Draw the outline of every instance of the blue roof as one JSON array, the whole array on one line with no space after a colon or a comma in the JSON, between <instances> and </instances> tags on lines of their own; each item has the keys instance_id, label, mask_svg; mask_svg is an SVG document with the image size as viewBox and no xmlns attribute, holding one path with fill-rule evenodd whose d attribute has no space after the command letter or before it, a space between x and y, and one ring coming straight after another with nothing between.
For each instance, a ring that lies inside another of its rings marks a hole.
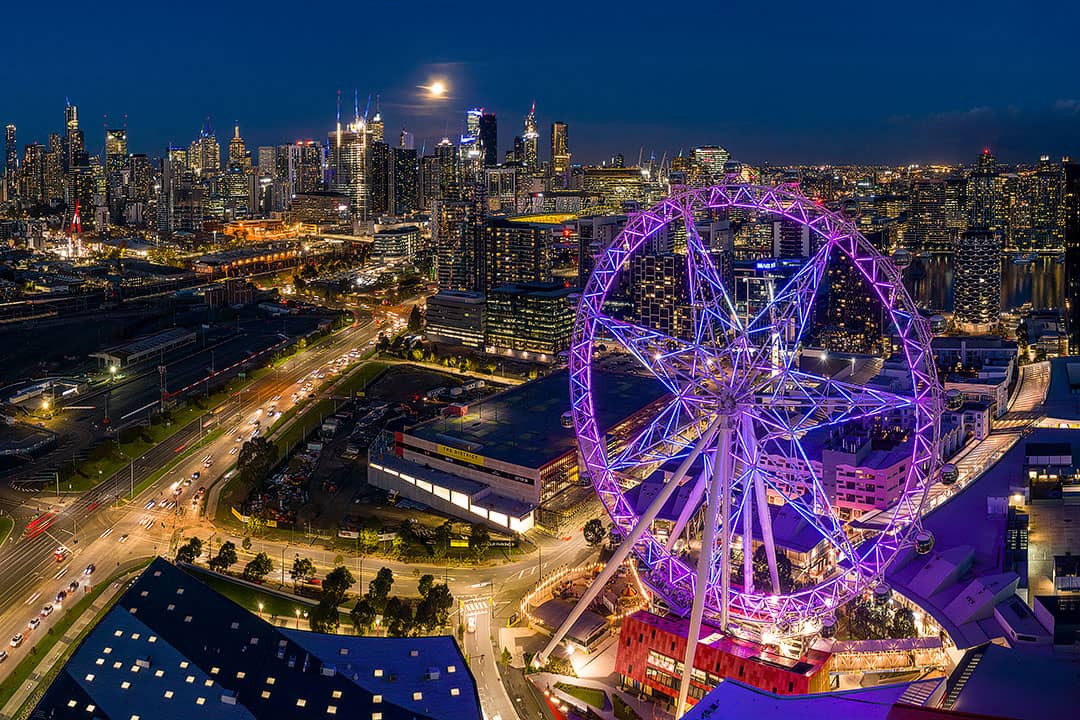
<instances>
[{"instance_id":1,"label":"blue roof","mask_svg":"<svg viewBox=\"0 0 1080 720\"><path fill-rule=\"evenodd\" d=\"M385 720L482 720L475 683L454 640L449 637L407 638L372 638L343 635L325 635L273 627L164 560L156 559L85 638L35 708L35 717L128 720L134 715L155 720L184 720L190 717L284 719L370 716L379 711Z\"/></svg>"}]
</instances>

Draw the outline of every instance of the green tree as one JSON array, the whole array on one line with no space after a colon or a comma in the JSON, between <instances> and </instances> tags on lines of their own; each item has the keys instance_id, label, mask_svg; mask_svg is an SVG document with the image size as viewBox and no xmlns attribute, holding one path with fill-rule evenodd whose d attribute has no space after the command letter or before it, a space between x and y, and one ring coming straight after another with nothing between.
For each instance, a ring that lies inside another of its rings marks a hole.
<instances>
[{"instance_id":1,"label":"green tree","mask_svg":"<svg viewBox=\"0 0 1080 720\"><path fill-rule=\"evenodd\" d=\"M194 563L201 554L203 545L201 540L197 537L192 537L183 545L177 550L176 559L177 563Z\"/></svg>"},{"instance_id":2,"label":"green tree","mask_svg":"<svg viewBox=\"0 0 1080 720\"><path fill-rule=\"evenodd\" d=\"M309 558L296 556L292 568L290 572L290 576L294 583L294 589L299 582L309 579L315 575L315 568L314 564Z\"/></svg>"},{"instance_id":3,"label":"green tree","mask_svg":"<svg viewBox=\"0 0 1080 720\"><path fill-rule=\"evenodd\" d=\"M325 600L309 611L308 619L311 630L315 632L326 633L331 633L336 631L340 624L340 617L336 606L326 603Z\"/></svg>"},{"instance_id":4,"label":"green tree","mask_svg":"<svg viewBox=\"0 0 1080 720\"><path fill-rule=\"evenodd\" d=\"M374 606L378 611L382 612L385 607L394 580L392 571L388 568L382 566L375 576L369 583L368 596Z\"/></svg>"},{"instance_id":5,"label":"green tree","mask_svg":"<svg viewBox=\"0 0 1080 720\"><path fill-rule=\"evenodd\" d=\"M355 627L362 632L368 632L373 625L378 614L370 599L366 596L360 598L355 606L349 613Z\"/></svg>"},{"instance_id":6,"label":"green tree","mask_svg":"<svg viewBox=\"0 0 1080 720\"><path fill-rule=\"evenodd\" d=\"M586 542L590 547L596 546L605 539L607 532L602 521L596 517L587 521L583 527L583 535Z\"/></svg>"},{"instance_id":7,"label":"green tree","mask_svg":"<svg viewBox=\"0 0 1080 720\"><path fill-rule=\"evenodd\" d=\"M471 529L469 540L469 547L478 560L483 557L490 545L490 534L486 526L479 524L474 524Z\"/></svg>"},{"instance_id":8,"label":"green tree","mask_svg":"<svg viewBox=\"0 0 1080 720\"><path fill-rule=\"evenodd\" d=\"M261 580L273 570L273 566L272 561L266 553L260 552L245 566L243 573L244 578L250 580Z\"/></svg>"},{"instance_id":9,"label":"green tree","mask_svg":"<svg viewBox=\"0 0 1080 720\"><path fill-rule=\"evenodd\" d=\"M449 550L453 532L453 526L451 520L446 520L442 524L435 528L433 535L433 547L436 557L444 557Z\"/></svg>"},{"instance_id":10,"label":"green tree","mask_svg":"<svg viewBox=\"0 0 1080 720\"><path fill-rule=\"evenodd\" d=\"M342 603L349 588L355 584L356 580L349 570L349 569L343 566L339 566L330 571L327 575L322 584L323 596L323 602L327 603L336 607Z\"/></svg>"},{"instance_id":11,"label":"green tree","mask_svg":"<svg viewBox=\"0 0 1080 720\"><path fill-rule=\"evenodd\" d=\"M414 618L412 606L405 600L394 596L388 599L383 615L387 628L388 635L395 637L407 637L414 627Z\"/></svg>"},{"instance_id":12,"label":"green tree","mask_svg":"<svg viewBox=\"0 0 1080 720\"><path fill-rule=\"evenodd\" d=\"M500 663L507 667L512 661L512 656L508 648L504 647L500 656Z\"/></svg>"},{"instance_id":13,"label":"green tree","mask_svg":"<svg viewBox=\"0 0 1080 720\"><path fill-rule=\"evenodd\" d=\"M209 564L212 570L222 571L226 570L238 561L238 558L235 544L229 540L221 545L217 555L210 560Z\"/></svg>"},{"instance_id":14,"label":"green tree","mask_svg":"<svg viewBox=\"0 0 1080 720\"><path fill-rule=\"evenodd\" d=\"M889 635L893 638L909 638L914 637L917 633L913 612L910 608L904 607L900 607L894 613L890 625L890 630Z\"/></svg>"},{"instance_id":15,"label":"green tree","mask_svg":"<svg viewBox=\"0 0 1080 720\"><path fill-rule=\"evenodd\" d=\"M419 594L422 598L426 598L434 585L434 576L430 574L423 574L418 581L418 590Z\"/></svg>"},{"instance_id":16,"label":"green tree","mask_svg":"<svg viewBox=\"0 0 1080 720\"><path fill-rule=\"evenodd\" d=\"M421 330L423 326L423 316L418 305L413 305L408 318L408 329L412 332L417 332Z\"/></svg>"},{"instance_id":17,"label":"green tree","mask_svg":"<svg viewBox=\"0 0 1080 720\"><path fill-rule=\"evenodd\" d=\"M275 446L263 437L257 437L246 442L242 445L237 458L237 473L242 482L249 487L255 487L266 479L276 460L277 451Z\"/></svg>"},{"instance_id":18,"label":"green tree","mask_svg":"<svg viewBox=\"0 0 1080 720\"><path fill-rule=\"evenodd\" d=\"M768 565L767 552L764 545L760 545L754 553L753 558L753 565L755 586L759 588L771 588L771 577ZM777 549L776 556L778 578L781 593L789 593L793 588L793 567L791 561L782 550Z\"/></svg>"},{"instance_id":19,"label":"green tree","mask_svg":"<svg viewBox=\"0 0 1080 720\"><path fill-rule=\"evenodd\" d=\"M372 528L361 528L358 532L357 544L360 554L365 555L371 553L377 550L379 541L378 536L378 532Z\"/></svg>"},{"instance_id":20,"label":"green tree","mask_svg":"<svg viewBox=\"0 0 1080 720\"><path fill-rule=\"evenodd\" d=\"M241 545L244 550L250 550L252 546L252 542L250 536L245 536L242 541Z\"/></svg>"}]
</instances>

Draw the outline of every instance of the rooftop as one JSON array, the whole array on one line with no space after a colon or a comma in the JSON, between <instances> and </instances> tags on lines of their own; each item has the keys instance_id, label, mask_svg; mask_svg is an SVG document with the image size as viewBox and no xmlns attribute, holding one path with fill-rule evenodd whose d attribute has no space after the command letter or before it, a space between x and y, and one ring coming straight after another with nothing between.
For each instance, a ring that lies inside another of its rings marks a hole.
<instances>
[{"instance_id":1,"label":"rooftop","mask_svg":"<svg viewBox=\"0 0 1080 720\"><path fill-rule=\"evenodd\" d=\"M561 370L541 379L520 385L470 406L467 414L459 418L441 418L415 427L404 433L427 441L469 451L491 459L532 468L540 468L576 449L575 431L562 425L562 414L570 410L568 370ZM593 397L598 424L602 430L611 428L664 395L666 389L655 379L634 375L594 370L592 376Z\"/></svg>"},{"instance_id":2,"label":"rooftop","mask_svg":"<svg viewBox=\"0 0 1080 720\"><path fill-rule=\"evenodd\" d=\"M268 624L164 560L156 559L84 639L37 705L34 717L178 720L190 718L329 718L336 716L393 720L481 720L475 683L454 640L449 637L407 638L372 638L281 629Z\"/></svg>"}]
</instances>

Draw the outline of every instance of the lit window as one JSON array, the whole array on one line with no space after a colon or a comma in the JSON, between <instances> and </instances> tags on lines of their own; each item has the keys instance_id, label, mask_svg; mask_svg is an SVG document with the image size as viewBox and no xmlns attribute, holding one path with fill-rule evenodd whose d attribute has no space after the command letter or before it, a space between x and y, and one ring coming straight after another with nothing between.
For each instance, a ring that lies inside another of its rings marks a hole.
<instances>
[{"instance_id":1,"label":"lit window","mask_svg":"<svg viewBox=\"0 0 1080 720\"><path fill-rule=\"evenodd\" d=\"M296 706L301 708L306 706L306 699L302 698L299 698L296 703Z\"/></svg>"},{"instance_id":2,"label":"lit window","mask_svg":"<svg viewBox=\"0 0 1080 720\"><path fill-rule=\"evenodd\" d=\"M114 632L114 636L116 637L120 637L122 636L122 632L121 630L117 630Z\"/></svg>"},{"instance_id":3,"label":"lit window","mask_svg":"<svg viewBox=\"0 0 1080 720\"><path fill-rule=\"evenodd\" d=\"M371 718L371 720L382 720L382 713L380 712L373 712Z\"/></svg>"},{"instance_id":4,"label":"lit window","mask_svg":"<svg viewBox=\"0 0 1080 720\"><path fill-rule=\"evenodd\" d=\"M156 643L157 639L157 637L155 636L151 636L148 638L148 642L151 643Z\"/></svg>"},{"instance_id":5,"label":"lit window","mask_svg":"<svg viewBox=\"0 0 1080 720\"><path fill-rule=\"evenodd\" d=\"M88 674L84 677L87 682L91 682L94 680L95 676L94 674Z\"/></svg>"},{"instance_id":6,"label":"lit window","mask_svg":"<svg viewBox=\"0 0 1080 720\"><path fill-rule=\"evenodd\" d=\"M95 711L96 707L94 704L88 704L86 708L87 713L92 713Z\"/></svg>"},{"instance_id":7,"label":"lit window","mask_svg":"<svg viewBox=\"0 0 1080 720\"><path fill-rule=\"evenodd\" d=\"M455 673L456 671L456 666L452 665L448 666L447 667L447 672L450 673Z\"/></svg>"},{"instance_id":8,"label":"lit window","mask_svg":"<svg viewBox=\"0 0 1080 720\"><path fill-rule=\"evenodd\" d=\"M161 677L164 675L164 671L161 669L159 669L155 671L155 677Z\"/></svg>"},{"instance_id":9,"label":"lit window","mask_svg":"<svg viewBox=\"0 0 1080 720\"><path fill-rule=\"evenodd\" d=\"M205 702L205 698L199 696L196 700L196 704L202 706Z\"/></svg>"},{"instance_id":10,"label":"lit window","mask_svg":"<svg viewBox=\"0 0 1080 720\"><path fill-rule=\"evenodd\" d=\"M378 704L382 703L382 695L378 694L377 695L373 695L373 697L372 701L374 704Z\"/></svg>"},{"instance_id":11,"label":"lit window","mask_svg":"<svg viewBox=\"0 0 1080 720\"><path fill-rule=\"evenodd\" d=\"M132 665L129 670L133 673L138 673L140 669L138 665Z\"/></svg>"},{"instance_id":12,"label":"lit window","mask_svg":"<svg viewBox=\"0 0 1080 720\"><path fill-rule=\"evenodd\" d=\"M131 720L140 720L140 716L136 714L133 714L130 719Z\"/></svg>"},{"instance_id":13,"label":"lit window","mask_svg":"<svg viewBox=\"0 0 1080 720\"><path fill-rule=\"evenodd\" d=\"M190 623L192 620L192 616L190 615L186 616L185 615L184 622L186 623Z\"/></svg>"},{"instance_id":14,"label":"lit window","mask_svg":"<svg viewBox=\"0 0 1080 720\"><path fill-rule=\"evenodd\" d=\"M216 667L212 667L210 672L212 675L216 675L220 672L220 668L215 666Z\"/></svg>"},{"instance_id":15,"label":"lit window","mask_svg":"<svg viewBox=\"0 0 1080 720\"><path fill-rule=\"evenodd\" d=\"M239 679L243 679L246 677L246 673L243 671L238 671L236 674L236 678Z\"/></svg>"},{"instance_id":16,"label":"lit window","mask_svg":"<svg viewBox=\"0 0 1080 720\"><path fill-rule=\"evenodd\" d=\"M68 707L74 708L77 704L77 702L73 699L68 701Z\"/></svg>"},{"instance_id":17,"label":"lit window","mask_svg":"<svg viewBox=\"0 0 1080 720\"><path fill-rule=\"evenodd\" d=\"M419 691L415 691L412 696L413 700L416 701L422 700L423 694Z\"/></svg>"},{"instance_id":18,"label":"lit window","mask_svg":"<svg viewBox=\"0 0 1080 720\"><path fill-rule=\"evenodd\" d=\"M185 588L181 587L177 589L176 593L177 595L181 595L184 594L184 589Z\"/></svg>"},{"instance_id":19,"label":"lit window","mask_svg":"<svg viewBox=\"0 0 1080 720\"><path fill-rule=\"evenodd\" d=\"M137 640L140 639L140 634L138 633L132 633L131 637L133 640Z\"/></svg>"},{"instance_id":20,"label":"lit window","mask_svg":"<svg viewBox=\"0 0 1080 720\"><path fill-rule=\"evenodd\" d=\"M104 658L100 658L96 659L95 664L100 666L104 664Z\"/></svg>"},{"instance_id":21,"label":"lit window","mask_svg":"<svg viewBox=\"0 0 1080 720\"><path fill-rule=\"evenodd\" d=\"M264 690L261 694L262 699L269 699L271 694L270 691Z\"/></svg>"},{"instance_id":22,"label":"lit window","mask_svg":"<svg viewBox=\"0 0 1080 720\"><path fill-rule=\"evenodd\" d=\"M451 688L450 692L451 696L459 696L460 692L459 688L454 687L456 688Z\"/></svg>"},{"instance_id":23,"label":"lit window","mask_svg":"<svg viewBox=\"0 0 1080 720\"><path fill-rule=\"evenodd\" d=\"M123 689L129 689L130 687L130 682L126 681L123 681L119 686Z\"/></svg>"},{"instance_id":24,"label":"lit window","mask_svg":"<svg viewBox=\"0 0 1080 720\"><path fill-rule=\"evenodd\" d=\"M113 663L113 669L120 669L122 665L122 663L118 661Z\"/></svg>"},{"instance_id":25,"label":"lit window","mask_svg":"<svg viewBox=\"0 0 1080 720\"><path fill-rule=\"evenodd\" d=\"M343 693L339 690L334 690L332 693L332 698L337 699L341 698L342 694Z\"/></svg>"},{"instance_id":26,"label":"lit window","mask_svg":"<svg viewBox=\"0 0 1080 720\"><path fill-rule=\"evenodd\" d=\"M214 681L210 679L208 679L204 681L204 685L207 687L212 687L214 683Z\"/></svg>"},{"instance_id":27,"label":"lit window","mask_svg":"<svg viewBox=\"0 0 1080 720\"><path fill-rule=\"evenodd\" d=\"M337 711L337 707L333 705L329 705L327 708L327 713L331 715L335 715Z\"/></svg>"},{"instance_id":28,"label":"lit window","mask_svg":"<svg viewBox=\"0 0 1080 720\"><path fill-rule=\"evenodd\" d=\"M172 698L174 694L172 690L166 690L162 696L166 699L170 699Z\"/></svg>"},{"instance_id":29,"label":"lit window","mask_svg":"<svg viewBox=\"0 0 1080 720\"><path fill-rule=\"evenodd\" d=\"M183 669L187 668L189 666L189 662L185 660L186 661L181 661L179 665L180 668Z\"/></svg>"},{"instance_id":30,"label":"lit window","mask_svg":"<svg viewBox=\"0 0 1080 720\"><path fill-rule=\"evenodd\" d=\"M266 682L266 684L271 685L272 685L276 682L276 678L272 677L267 677Z\"/></svg>"},{"instance_id":31,"label":"lit window","mask_svg":"<svg viewBox=\"0 0 1080 720\"><path fill-rule=\"evenodd\" d=\"M383 670L377 667L374 671L374 677L383 677Z\"/></svg>"},{"instance_id":32,"label":"lit window","mask_svg":"<svg viewBox=\"0 0 1080 720\"><path fill-rule=\"evenodd\" d=\"M112 650L112 648L110 647L105 647L103 650L103 654L111 654Z\"/></svg>"}]
</instances>

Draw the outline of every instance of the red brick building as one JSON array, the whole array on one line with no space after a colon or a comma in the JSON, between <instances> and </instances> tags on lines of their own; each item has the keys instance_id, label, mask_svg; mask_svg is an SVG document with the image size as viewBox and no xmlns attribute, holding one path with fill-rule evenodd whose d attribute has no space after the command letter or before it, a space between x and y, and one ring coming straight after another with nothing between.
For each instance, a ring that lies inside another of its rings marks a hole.
<instances>
[{"instance_id":1,"label":"red brick building","mask_svg":"<svg viewBox=\"0 0 1080 720\"><path fill-rule=\"evenodd\" d=\"M759 645L723 635L715 628L703 623L691 678L690 701L695 703L725 678L732 678L769 692L784 695L824 692L829 689L830 653L812 650L804 657L796 660L771 652ZM689 621L685 619L659 617L649 612L640 612L624 619L621 630L615 668L626 686L659 700L675 701L682 675Z\"/></svg>"}]
</instances>

